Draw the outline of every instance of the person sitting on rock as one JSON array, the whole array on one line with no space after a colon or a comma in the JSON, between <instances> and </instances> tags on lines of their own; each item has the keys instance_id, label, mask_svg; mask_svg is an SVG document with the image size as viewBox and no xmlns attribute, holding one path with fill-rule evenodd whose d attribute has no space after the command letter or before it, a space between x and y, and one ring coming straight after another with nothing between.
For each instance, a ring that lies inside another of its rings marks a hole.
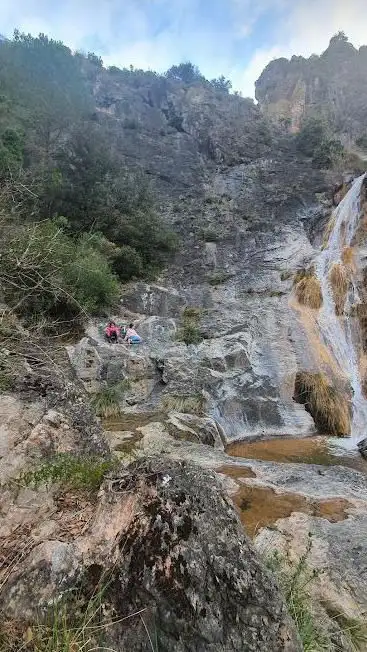
<instances>
[{"instance_id":1,"label":"person sitting on rock","mask_svg":"<svg viewBox=\"0 0 367 652\"><path fill-rule=\"evenodd\" d=\"M128 328L125 335L124 340L128 342L128 344L139 343L143 340L142 339L137 333L134 329L134 325L131 323Z\"/></svg>"},{"instance_id":2,"label":"person sitting on rock","mask_svg":"<svg viewBox=\"0 0 367 652\"><path fill-rule=\"evenodd\" d=\"M114 321L110 321L107 326L105 330L106 337L107 339L110 343L114 342L117 343L118 337L120 334L120 330L119 328Z\"/></svg>"}]
</instances>

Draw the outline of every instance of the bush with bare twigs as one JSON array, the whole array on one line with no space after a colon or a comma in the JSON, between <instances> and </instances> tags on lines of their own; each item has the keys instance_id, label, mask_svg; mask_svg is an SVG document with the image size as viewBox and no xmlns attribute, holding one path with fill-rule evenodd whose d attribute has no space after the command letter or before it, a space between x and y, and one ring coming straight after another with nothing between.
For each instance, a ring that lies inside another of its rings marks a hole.
<instances>
[{"instance_id":1,"label":"bush with bare twigs","mask_svg":"<svg viewBox=\"0 0 367 652\"><path fill-rule=\"evenodd\" d=\"M60 227L48 220L33 224L17 223L10 217L2 218L0 224L0 283L6 303L13 312L30 320L41 315L49 318L70 321L108 309L118 297L118 283L112 273L105 257L86 238L76 241L67 236Z\"/></svg>"}]
</instances>

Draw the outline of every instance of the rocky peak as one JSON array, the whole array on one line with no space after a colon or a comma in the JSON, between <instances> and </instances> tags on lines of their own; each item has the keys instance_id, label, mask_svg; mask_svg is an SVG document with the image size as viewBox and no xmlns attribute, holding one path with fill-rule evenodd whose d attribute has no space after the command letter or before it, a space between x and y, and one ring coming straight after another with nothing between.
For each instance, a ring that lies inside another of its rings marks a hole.
<instances>
[{"instance_id":1,"label":"rocky peak","mask_svg":"<svg viewBox=\"0 0 367 652\"><path fill-rule=\"evenodd\" d=\"M366 106L367 47L361 47L358 51L341 31L331 39L328 48L319 56L313 55L307 59L295 56L288 60L283 58L270 62L256 82L256 97L265 114L286 122L293 133L298 131L302 121L305 117L317 115L327 119L336 133L340 134L345 142L355 142L364 135L367 115Z\"/></svg>"}]
</instances>

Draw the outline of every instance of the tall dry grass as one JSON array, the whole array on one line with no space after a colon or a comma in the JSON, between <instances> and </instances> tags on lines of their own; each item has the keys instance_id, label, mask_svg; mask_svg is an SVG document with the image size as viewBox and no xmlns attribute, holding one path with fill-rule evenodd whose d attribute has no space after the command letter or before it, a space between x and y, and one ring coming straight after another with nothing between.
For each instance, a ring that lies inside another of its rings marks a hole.
<instances>
[{"instance_id":1,"label":"tall dry grass","mask_svg":"<svg viewBox=\"0 0 367 652\"><path fill-rule=\"evenodd\" d=\"M349 287L349 275L346 269L342 263L334 263L329 273L329 279L332 289L335 305L335 311L337 316L341 316L344 312L345 304Z\"/></svg>"},{"instance_id":2,"label":"tall dry grass","mask_svg":"<svg viewBox=\"0 0 367 652\"><path fill-rule=\"evenodd\" d=\"M346 391L343 392L332 385L324 373L298 372L295 381L295 400L300 403L304 404L307 410L311 415L319 432L323 434L328 434L338 436L349 436L351 431L351 418L349 398Z\"/></svg>"},{"instance_id":3,"label":"tall dry grass","mask_svg":"<svg viewBox=\"0 0 367 652\"><path fill-rule=\"evenodd\" d=\"M344 248L342 252L342 260L343 264L352 267L354 266L354 251L352 247L349 246Z\"/></svg>"},{"instance_id":4,"label":"tall dry grass","mask_svg":"<svg viewBox=\"0 0 367 652\"><path fill-rule=\"evenodd\" d=\"M298 301L301 305L317 310L321 308L323 301L321 288L319 280L313 275L306 275L297 282L295 286L295 294Z\"/></svg>"}]
</instances>

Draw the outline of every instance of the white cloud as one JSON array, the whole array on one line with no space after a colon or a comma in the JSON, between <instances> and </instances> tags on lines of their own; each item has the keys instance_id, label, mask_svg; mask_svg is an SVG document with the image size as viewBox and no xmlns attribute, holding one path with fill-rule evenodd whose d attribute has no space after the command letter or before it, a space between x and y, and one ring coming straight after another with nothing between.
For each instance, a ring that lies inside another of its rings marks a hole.
<instances>
[{"instance_id":1,"label":"white cloud","mask_svg":"<svg viewBox=\"0 0 367 652\"><path fill-rule=\"evenodd\" d=\"M367 41L367 21L366 0L255 0L204 0L58 0L57 4L46 0L0 0L0 33L11 35L14 27L35 34L41 31L63 41L74 49L93 49L102 56L107 65L134 66L162 71L174 63L188 59L197 64L208 77L223 74L231 78L234 88L242 91L245 96L253 96L255 82L268 62L273 58L281 56L289 57L296 53L305 56L323 51L332 35L342 28L357 47ZM249 43L255 43L253 54L248 56Z\"/></svg>"}]
</instances>

